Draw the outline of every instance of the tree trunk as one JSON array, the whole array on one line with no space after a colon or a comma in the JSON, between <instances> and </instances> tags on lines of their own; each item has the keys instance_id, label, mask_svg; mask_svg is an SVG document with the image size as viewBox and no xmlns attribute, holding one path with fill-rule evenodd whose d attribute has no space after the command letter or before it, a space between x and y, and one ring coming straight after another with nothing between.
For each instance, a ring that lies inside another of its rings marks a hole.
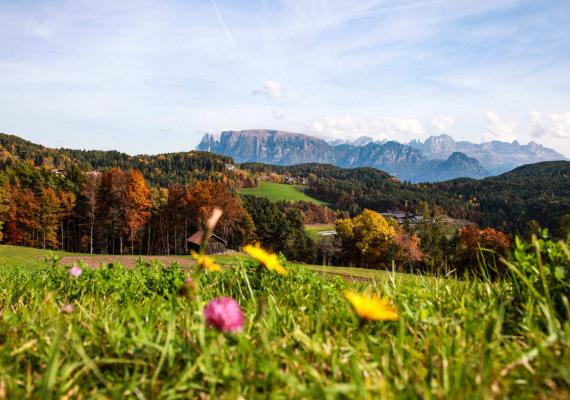
<instances>
[{"instance_id":1,"label":"tree trunk","mask_svg":"<svg viewBox=\"0 0 570 400\"><path fill-rule=\"evenodd\" d=\"M184 250L185 254L188 254L188 244L187 240L188 236L188 222L186 217L185 220L185 226L184 243Z\"/></svg>"},{"instance_id":2,"label":"tree trunk","mask_svg":"<svg viewBox=\"0 0 570 400\"><path fill-rule=\"evenodd\" d=\"M150 255L150 242L151 228L151 224L150 220L148 225L147 242L147 255Z\"/></svg>"},{"instance_id":3,"label":"tree trunk","mask_svg":"<svg viewBox=\"0 0 570 400\"><path fill-rule=\"evenodd\" d=\"M93 233L94 225L92 222L90 225L90 254L93 254Z\"/></svg>"}]
</instances>

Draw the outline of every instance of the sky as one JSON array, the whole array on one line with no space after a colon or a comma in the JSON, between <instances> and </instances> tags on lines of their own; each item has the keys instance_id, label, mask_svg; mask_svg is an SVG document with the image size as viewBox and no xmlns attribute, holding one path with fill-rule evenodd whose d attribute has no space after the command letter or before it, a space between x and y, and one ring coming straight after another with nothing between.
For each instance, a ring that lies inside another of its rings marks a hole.
<instances>
[{"instance_id":1,"label":"sky","mask_svg":"<svg viewBox=\"0 0 570 400\"><path fill-rule=\"evenodd\" d=\"M447 132L456 139L477 142L492 140L528 142L532 140L553 148L570 157L570 1L467 0L443 1L385 0L331 0L327 1L279 0L163 0L159 1L129 0L0 0L0 130L52 147L115 149L136 155L194 149L205 132L263 128L305 133L328 139L352 140L362 135L405 142Z\"/></svg>"}]
</instances>

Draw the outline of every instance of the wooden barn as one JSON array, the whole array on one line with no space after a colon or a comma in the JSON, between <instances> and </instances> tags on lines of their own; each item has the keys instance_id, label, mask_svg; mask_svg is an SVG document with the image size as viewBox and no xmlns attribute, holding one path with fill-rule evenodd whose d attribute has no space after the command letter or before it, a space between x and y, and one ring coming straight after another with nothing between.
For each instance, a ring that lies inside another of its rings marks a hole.
<instances>
[{"instance_id":1,"label":"wooden barn","mask_svg":"<svg viewBox=\"0 0 570 400\"><path fill-rule=\"evenodd\" d=\"M206 254L217 254L224 253L226 250L227 243L224 239L220 237L215 234L211 234L208 240L206 247ZM197 231L187 239L189 246L189 250L199 251L204 235L204 230L200 229Z\"/></svg>"}]
</instances>

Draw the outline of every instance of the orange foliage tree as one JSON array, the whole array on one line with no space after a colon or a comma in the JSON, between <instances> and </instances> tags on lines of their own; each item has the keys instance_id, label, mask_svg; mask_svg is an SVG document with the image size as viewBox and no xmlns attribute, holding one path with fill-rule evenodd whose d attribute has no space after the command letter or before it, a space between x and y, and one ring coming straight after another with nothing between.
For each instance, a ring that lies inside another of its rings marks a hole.
<instances>
[{"instance_id":1,"label":"orange foliage tree","mask_svg":"<svg viewBox=\"0 0 570 400\"><path fill-rule=\"evenodd\" d=\"M459 235L458 250L460 261L459 269L465 269L469 267L473 267L480 260L480 256L483 256L483 262L490 266L488 262L493 260L485 258L485 253L481 250L491 250L493 253L486 253L492 256L494 252L504 257L511 245L510 237L506 234L492 228L486 228L482 230L474 225L467 225L459 230Z\"/></svg>"}]
</instances>

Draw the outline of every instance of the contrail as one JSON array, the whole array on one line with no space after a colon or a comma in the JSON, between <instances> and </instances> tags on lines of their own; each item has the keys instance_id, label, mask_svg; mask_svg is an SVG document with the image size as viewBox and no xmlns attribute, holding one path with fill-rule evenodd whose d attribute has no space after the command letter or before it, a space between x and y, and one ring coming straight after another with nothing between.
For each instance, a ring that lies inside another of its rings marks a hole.
<instances>
[{"instance_id":1,"label":"contrail","mask_svg":"<svg viewBox=\"0 0 570 400\"><path fill-rule=\"evenodd\" d=\"M209 0L212 5L216 13L217 17L219 23L223 29L227 38L237 53L241 56L239 49L230 31L224 21L218 6L215 0Z\"/></svg>"}]
</instances>

